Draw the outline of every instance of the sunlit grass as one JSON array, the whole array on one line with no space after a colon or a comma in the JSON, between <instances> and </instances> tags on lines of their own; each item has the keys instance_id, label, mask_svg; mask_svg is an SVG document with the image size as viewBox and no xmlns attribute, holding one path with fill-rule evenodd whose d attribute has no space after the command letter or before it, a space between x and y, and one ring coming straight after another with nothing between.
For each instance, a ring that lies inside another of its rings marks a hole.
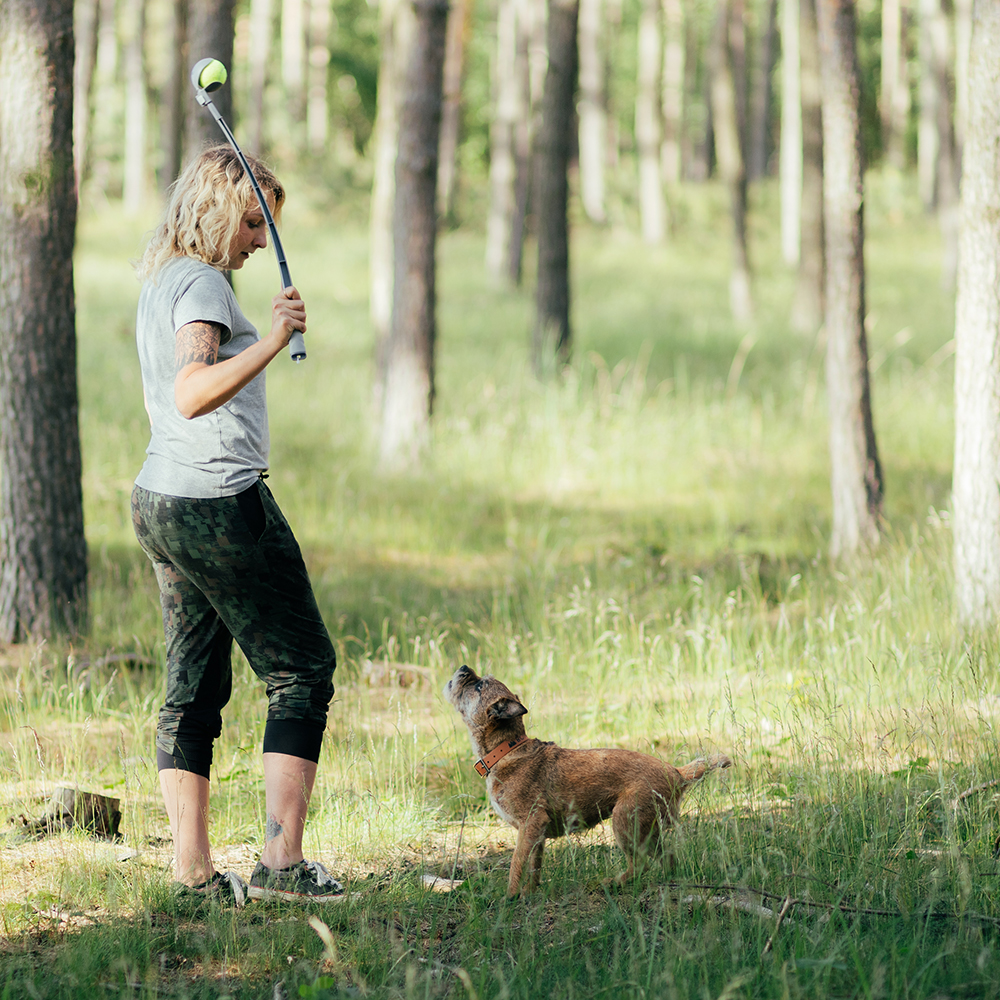
<instances>
[{"instance_id":1,"label":"sunlit grass","mask_svg":"<svg viewBox=\"0 0 1000 1000\"><path fill-rule=\"evenodd\" d=\"M379 477L370 410L372 342L367 314L366 233L359 212L326 217L291 199L283 232L292 272L310 307L309 360L298 368L279 358L268 373L273 448L270 484L301 540L338 653L337 682L306 846L351 885L349 902L320 912L332 935L332 950L299 911L257 904L241 915L175 913L167 884L168 836L151 755L164 657L155 582L131 532L127 499L148 438L130 326L138 289L126 266L153 218L130 222L111 208L83 217L78 265L83 440L93 628L86 642L5 651L0 708L0 786L9 814L37 815L55 784L73 783L122 798L125 844L95 847L76 833L0 853L0 988L5 996L664 996L995 996L998 990L996 878L997 639L957 631L950 599L951 300L939 287L938 235L916 207L909 181L873 176L868 197L869 314L875 419L887 486L887 527L880 550L853 568L828 562L829 507L822 337L793 334L786 321L793 281L778 257L775 190L756 191L752 228L757 310L752 328L734 330L727 312L725 199L711 186L684 190L674 205L672 242L652 251L624 228L576 228L573 247L575 362L562 381L541 385L529 375L530 292L495 288L482 273L483 235L467 228L441 237L438 390L432 453L418 475ZM721 749L737 763L690 792L672 866L619 891L605 885L623 866L606 829L548 845L542 891L528 904L502 899L514 833L490 813L464 729L439 690L461 661L497 674L524 698L529 734L571 746L612 745L645 750L675 763ZM263 691L240 654L213 777L213 837L219 861L248 873L261 846ZM237 290L251 318L264 318L277 277L263 254L237 276ZM424 871L466 880L445 896L421 888ZM799 900L775 931L784 898Z\"/></svg>"}]
</instances>

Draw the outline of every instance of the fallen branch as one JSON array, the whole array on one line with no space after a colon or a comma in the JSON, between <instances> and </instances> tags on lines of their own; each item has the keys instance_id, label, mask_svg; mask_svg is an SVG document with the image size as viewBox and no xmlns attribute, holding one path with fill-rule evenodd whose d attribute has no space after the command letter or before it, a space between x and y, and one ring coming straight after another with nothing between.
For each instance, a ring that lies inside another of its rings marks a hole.
<instances>
[{"instance_id":1,"label":"fallen branch","mask_svg":"<svg viewBox=\"0 0 1000 1000\"><path fill-rule=\"evenodd\" d=\"M667 888L678 891L703 890L713 893L713 898L723 898L723 894L736 899L746 893L751 893L763 899L778 901L790 901L787 906L800 908L808 912L822 911L825 915L837 912L847 915L888 918L906 918L902 911L872 908L854 907L841 903L826 903L789 897L750 886L743 886L684 883L670 882ZM976 920L1000 927L1000 918L969 912L961 914L930 911L921 915L928 919L941 920ZM733 906L738 910L746 907ZM774 911L767 910L772 916Z\"/></svg>"},{"instance_id":2,"label":"fallen branch","mask_svg":"<svg viewBox=\"0 0 1000 1000\"><path fill-rule=\"evenodd\" d=\"M1000 779L996 779L971 787L957 796L952 807L957 808L958 804L973 795L1000 785Z\"/></svg>"},{"instance_id":3,"label":"fallen branch","mask_svg":"<svg viewBox=\"0 0 1000 1000\"><path fill-rule=\"evenodd\" d=\"M766 943L761 955L761 959L771 951L773 943L783 920L786 915L796 903L790 895L786 897L781 909L778 914L774 930Z\"/></svg>"}]
</instances>

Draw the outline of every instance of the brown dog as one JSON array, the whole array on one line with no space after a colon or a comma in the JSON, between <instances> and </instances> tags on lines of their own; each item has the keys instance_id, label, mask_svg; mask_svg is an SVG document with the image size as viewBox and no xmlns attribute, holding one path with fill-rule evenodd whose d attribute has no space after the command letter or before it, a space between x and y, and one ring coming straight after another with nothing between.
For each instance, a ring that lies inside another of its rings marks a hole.
<instances>
[{"instance_id":1,"label":"brown dog","mask_svg":"<svg viewBox=\"0 0 1000 1000\"><path fill-rule=\"evenodd\" d=\"M461 666L446 685L444 693L468 726L474 750L480 757L475 769L484 776L490 801L501 817L519 831L510 870L508 896L526 893L538 885L545 839L590 828L610 817L616 841L627 857L627 869L618 881L627 881L648 857L662 850L661 833L679 817L679 802L686 788L712 769L729 767L732 761L724 755L697 761L678 769L646 754L622 749L567 749L526 736L522 717L528 711L504 684L491 676L480 677L467 666ZM524 864L531 861L528 882L521 887Z\"/></svg>"}]
</instances>

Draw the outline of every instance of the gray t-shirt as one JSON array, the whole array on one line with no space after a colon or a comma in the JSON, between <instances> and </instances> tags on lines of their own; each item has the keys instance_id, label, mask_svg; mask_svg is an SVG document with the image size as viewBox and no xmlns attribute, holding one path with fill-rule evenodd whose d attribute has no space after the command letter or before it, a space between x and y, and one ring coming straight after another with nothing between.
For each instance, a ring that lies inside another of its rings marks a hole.
<instances>
[{"instance_id":1,"label":"gray t-shirt","mask_svg":"<svg viewBox=\"0 0 1000 1000\"><path fill-rule=\"evenodd\" d=\"M144 282L139 298L136 331L144 394L152 433L145 462L135 484L152 492L190 498L233 496L250 486L267 467L269 447L265 379L263 371L228 402L207 415L186 419L179 413L174 400L176 332L187 323L198 321L219 324L224 328L217 361L235 356L260 339L257 331L244 315L223 273L195 259L184 257L171 260L160 269L155 279Z\"/></svg>"}]
</instances>

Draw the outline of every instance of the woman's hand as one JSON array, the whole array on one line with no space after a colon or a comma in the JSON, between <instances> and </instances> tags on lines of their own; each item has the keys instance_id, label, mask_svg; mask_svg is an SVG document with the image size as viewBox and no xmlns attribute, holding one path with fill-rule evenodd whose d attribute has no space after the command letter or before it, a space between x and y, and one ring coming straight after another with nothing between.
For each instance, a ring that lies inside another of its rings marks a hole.
<instances>
[{"instance_id":1,"label":"woman's hand","mask_svg":"<svg viewBox=\"0 0 1000 1000\"><path fill-rule=\"evenodd\" d=\"M306 329L306 312L305 305L294 285L282 290L272 301L272 313L271 336L277 339L281 348L286 347L295 330L305 333Z\"/></svg>"}]
</instances>

